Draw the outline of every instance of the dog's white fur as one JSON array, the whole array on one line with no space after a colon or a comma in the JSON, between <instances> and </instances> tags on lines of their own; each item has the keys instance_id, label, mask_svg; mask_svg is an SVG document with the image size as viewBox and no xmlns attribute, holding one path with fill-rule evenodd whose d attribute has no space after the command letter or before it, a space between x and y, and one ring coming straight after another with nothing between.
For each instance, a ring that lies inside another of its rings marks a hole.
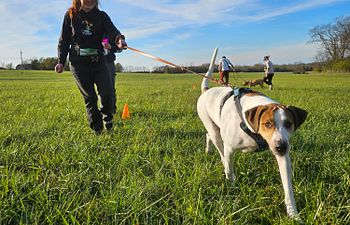
<instances>
[{"instance_id":1,"label":"dog's white fur","mask_svg":"<svg viewBox=\"0 0 350 225\"><path fill-rule=\"evenodd\" d=\"M267 142L271 151L275 155L278 165L285 195L285 202L288 215L296 219L300 219L298 213L295 202L292 184L292 176L291 163L289 153L290 146L289 141L290 134L299 126L303 123L306 117L306 111L290 106L283 106L276 101L260 94L251 95L245 94L241 99L241 104L245 122L251 131L261 134ZM229 87L216 87L209 89L208 84L208 79L204 78L202 84L202 93L198 100L197 105L198 114L207 131L206 140L206 151L210 153L210 142L212 142L218 150L225 169L226 178L233 182L235 179L231 157L233 153L238 151L247 152L254 152L258 147L256 142L240 128L241 120L235 104L233 95L228 99L223 106L220 115L220 107L224 97L233 89ZM211 78L213 71L213 67L217 52L217 47L213 55L209 69L206 76ZM264 120L264 127L270 121L273 125L273 129L264 128L260 120ZM291 113L291 110L296 110L298 113ZM299 121L298 125L295 121ZM254 115L260 113L259 115Z\"/></svg>"}]
</instances>

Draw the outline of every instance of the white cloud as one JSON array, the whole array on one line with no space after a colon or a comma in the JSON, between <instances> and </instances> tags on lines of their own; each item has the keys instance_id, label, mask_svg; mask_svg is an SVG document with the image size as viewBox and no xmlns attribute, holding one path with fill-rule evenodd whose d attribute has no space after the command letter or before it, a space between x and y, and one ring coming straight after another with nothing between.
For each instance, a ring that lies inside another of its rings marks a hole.
<instances>
[{"instance_id":1,"label":"white cloud","mask_svg":"<svg viewBox=\"0 0 350 225\"><path fill-rule=\"evenodd\" d=\"M233 12L241 10L244 7L251 5L252 0L241 0L237 1L225 0L208 0L186 1L180 1L172 2L152 0L140 0L136 1L122 0L115 0L115 2L135 8L135 11L140 10L148 11L150 16L152 17L147 19L147 23L152 24L156 24L160 21L164 22L167 21L172 22L176 21L178 25L171 27L174 29L178 27L192 25L203 26L203 25L221 22L233 17Z\"/></svg>"},{"instance_id":2,"label":"white cloud","mask_svg":"<svg viewBox=\"0 0 350 225\"><path fill-rule=\"evenodd\" d=\"M228 57L232 58L233 62L238 65L247 65L258 64L263 62L263 55L270 55L273 62L277 64L287 64L299 62L305 62L305 63L313 61L316 54L316 46L312 44L302 43L281 43L271 48L263 48L256 49L249 51L241 51L236 54L232 54L228 53Z\"/></svg>"},{"instance_id":3,"label":"white cloud","mask_svg":"<svg viewBox=\"0 0 350 225\"><path fill-rule=\"evenodd\" d=\"M326 5L330 4L334 2L340 2L336 0L312 0L310 1L301 1L296 4L289 4L285 6L281 7L270 7L266 5L262 5L257 13L256 13L252 15L243 16L242 15L241 20L248 21L258 21L271 18L280 16L296 12L298 12L310 9L324 5Z\"/></svg>"},{"instance_id":4,"label":"white cloud","mask_svg":"<svg viewBox=\"0 0 350 225\"><path fill-rule=\"evenodd\" d=\"M207 0L185 1L173 1L143 0L134 1L126 0L114 0L115 2L133 7L137 9L143 9L144 11L148 11L151 17L146 20L149 26L157 25L160 21L163 23L172 23L177 22L171 27L164 26L163 29L153 30L149 30L149 35L163 31L180 27L192 25L199 26L204 26L210 24L224 23L247 22L258 21L305 10L324 5L327 5L335 2L339 2L339 0L325 0L293 1L293 3L287 2L282 6L274 5L274 2L270 2L254 0L239 0L235 1L229 0Z\"/></svg>"},{"instance_id":5,"label":"white cloud","mask_svg":"<svg viewBox=\"0 0 350 225\"><path fill-rule=\"evenodd\" d=\"M1 50L0 57L0 62L9 63L7 62L19 63L19 52L22 48L25 57L30 58L35 56L40 57L46 56L48 45L51 42L52 36L55 36L56 41L58 39L57 35L48 35L46 34L54 32L56 28L54 27L52 22L48 22L50 18L55 20L59 17L63 18L64 10L63 6L67 5L66 1L61 1L45 2L36 0L28 1L12 0L14 1L9 1L0 3L0 9L1 13L0 20L0 27L4 28L1 30L0 43ZM57 10L61 8L63 10Z\"/></svg>"},{"instance_id":6,"label":"white cloud","mask_svg":"<svg viewBox=\"0 0 350 225\"><path fill-rule=\"evenodd\" d=\"M173 28L176 24L175 22L168 21L166 22L159 22L154 24L143 26L138 27L134 27L131 29L127 29L123 30L123 32L128 38L129 39L133 39L142 37L144 38L150 35L152 35L158 33L164 32L164 30L169 30Z\"/></svg>"}]
</instances>

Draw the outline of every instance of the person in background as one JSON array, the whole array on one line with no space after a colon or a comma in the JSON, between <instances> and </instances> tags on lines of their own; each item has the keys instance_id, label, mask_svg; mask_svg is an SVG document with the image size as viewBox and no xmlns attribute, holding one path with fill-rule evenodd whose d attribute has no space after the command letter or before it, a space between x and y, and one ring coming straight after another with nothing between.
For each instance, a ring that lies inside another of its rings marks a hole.
<instances>
[{"instance_id":1,"label":"person in background","mask_svg":"<svg viewBox=\"0 0 350 225\"><path fill-rule=\"evenodd\" d=\"M263 81L267 84L269 85L269 89L272 90L273 88L272 80L274 75L274 71L273 64L270 60L270 56L264 56L265 68L264 67L265 75L263 78Z\"/></svg>"},{"instance_id":2,"label":"person in background","mask_svg":"<svg viewBox=\"0 0 350 225\"><path fill-rule=\"evenodd\" d=\"M113 114L117 113L116 112L116 89L115 85L116 75L116 67L115 63L116 57L115 53L119 53L122 52L122 49L118 48L114 43L110 43L109 38L105 36L102 42L102 43L104 50L104 54L106 58L106 63L107 67L111 80L113 87Z\"/></svg>"},{"instance_id":3,"label":"person in background","mask_svg":"<svg viewBox=\"0 0 350 225\"><path fill-rule=\"evenodd\" d=\"M220 75L220 83L225 84L223 85L228 85L229 83L229 74L230 68L234 69L234 66L229 59L228 59L224 56L220 59L218 68Z\"/></svg>"},{"instance_id":4,"label":"person in background","mask_svg":"<svg viewBox=\"0 0 350 225\"><path fill-rule=\"evenodd\" d=\"M76 83L84 99L90 127L96 134L101 134L104 128L103 122L107 130L111 130L113 126L113 87L106 65L106 60L103 54L104 50L101 41L105 33L109 36L118 48L123 49L127 48L124 35L115 27L110 18L104 11L99 10L98 5L98 0L72 0L72 5L65 14L58 46L58 62L54 69L58 73L62 73L66 59L69 53L70 68ZM99 108L97 104L98 97L94 87L96 85L98 93L101 97L101 107Z\"/></svg>"}]
</instances>

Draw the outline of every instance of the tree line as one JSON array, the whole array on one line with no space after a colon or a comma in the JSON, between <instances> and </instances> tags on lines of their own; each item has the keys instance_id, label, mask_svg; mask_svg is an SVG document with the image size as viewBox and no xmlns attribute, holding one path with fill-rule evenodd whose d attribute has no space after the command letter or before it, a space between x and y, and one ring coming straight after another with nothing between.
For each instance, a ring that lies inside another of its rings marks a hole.
<instances>
[{"instance_id":1,"label":"tree line","mask_svg":"<svg viewBox=\"0 0 350 225\"><path fill-rule=\"evenodd\" d=\"M17 65L15 69L12 63L0 66L0 68L7 69L32 70L54 70L54 68L57 63L57 57L47 57L49 58L32 59L26 61L22 64ZM129 66L123 67L120 63L116 63L117 72L127 72L150 73L183 73L187 72L180 68L176 68L168 66L163 66L155 67L151 70L146 67L139 67ZM278 72L291 72L301 74L314 70L321 67L319 63L293 63L295 64L290 64L274 65L275 71ZM262 72L264 68L264 64L256 64L254 65L235 66L235 72ZM197 73L206 73L209 67L209 63L206 63L198 66L194 66L184 67ZM68 62L65 65L65 70L68 71L69 69ZM214 72L218 72L218 65L215 65Z\"/></svg>"},{"instance_id":2,"label":"tree line","mask_svg":"<svg viewBox=\"0 0 350 225\"><path fill-rule=\"evenodd\" d=\"M12 64L8 64L1 67L7 69L33 70L54 70L54 68L57 63L57 57L47 57L49 58L44 58L27 60L22 64L17 65L14 69ZM168 66L155 67L151 70L146 67L137 67L129 66L123 67L120 63L116 63L117 72L128 72L151 73L182 73L187 72L180 68L176 68ZM295 64L290 64L274 65L275 71L278 72L291 72L300 74L301 73L305 73L309 71L315 70L315 68L319 68L321 66L317 63L293 63ZM260 72L264 71L264 64L256 64L251 66L247 65L241 66L239 65L235 67L235 72ZM206 73L209 67L209 63L207 63L197 66L190 66L186 68L197 73ZM67 71L70 69L67 62L64 69ZM215 65L214 72L218 72L218 65Z\"/></svg>"},{"instance_id":3,"label":"tree line","mask_svg":"<svg viewBox=\"0 0 350 225\"><path fill-rule=\"evenodd\" d=\"M288 64L274 65L274 68L275 72L292 72L296 74L304 74L308 72L308 71L312 71L317 67L317 63L296 63L294 64ZM248 65L241 66L239 65L235 66L234 71L237 72L263 72L264 70L264 65L262 64L256 64L252 66ZM186 71L180 68L176 68L168 66L162 66L160 67L155 67L152 72L155 73L185 73ZM194 66L184 67L187 69L197 73L206 73L208 69L210 64L206 63L199 66ZM214 72L218 72L218 65L214 65Z\"/></svg>"},{"instance_id":4,"label":"tree line","mask_svg":"<svg viewBox=\"0 0 350 225\"><path fill-rule=\"evenodd\" d=\"M35 58L28 60L24 61L24 63L22 64L17 65L16 68L14 68L12 63L4 65L3 67L6 69L19 69L38 70L54 70L55 67L58 61L58 58L56 57L49 57L45 58L41 58L39 59ZM117 72L122 72L123 70L123 68L121 64L120 63L116 63L116 66ZM69 70L69 66L68 63L66 63L64 68L67 72Z\"/></svg>"}]
</instances>

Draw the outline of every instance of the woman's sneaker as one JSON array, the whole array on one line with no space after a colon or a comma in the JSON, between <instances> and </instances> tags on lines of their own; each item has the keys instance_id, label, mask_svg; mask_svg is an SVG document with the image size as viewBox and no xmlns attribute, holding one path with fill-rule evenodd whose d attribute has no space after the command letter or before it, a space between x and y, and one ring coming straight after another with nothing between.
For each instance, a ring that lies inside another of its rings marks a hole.
<instances>
[{"instance_id":1,"label":"woman's sneaker","mask_svg":"<svg viewBox=\"0 0 350 225\"><path fill-rule=\"evenodd\" d=\"M103 130L93 130L95 135L101 135Z\"/></svg>"},{"instance_id":2,"label":"woman's sneaker","mask_svg":"<svg viewBox=\"0 0 350 225\"><path fill-rule=\"evenodd\" d=\"M105 126L107 130L108 131L112 130L113 126L114 125L112 120L110 121L105 122Z\"/></svg>"}]
</instances>

